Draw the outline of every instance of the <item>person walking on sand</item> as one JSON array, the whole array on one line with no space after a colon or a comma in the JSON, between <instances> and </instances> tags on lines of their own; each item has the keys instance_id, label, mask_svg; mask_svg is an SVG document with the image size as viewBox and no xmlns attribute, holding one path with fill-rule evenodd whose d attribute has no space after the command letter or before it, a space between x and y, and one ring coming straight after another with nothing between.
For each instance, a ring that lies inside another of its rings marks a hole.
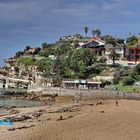
<instances>
[{"instance_id":1,"label":"person walking on sand","mask_svg":"<svg viewBox=\"0 0 140 140\"><path fill-rule=\"evenodd\" d=\"M116 100L116 106L118 106L118 100Z\"/></svg>"}]
</instances>

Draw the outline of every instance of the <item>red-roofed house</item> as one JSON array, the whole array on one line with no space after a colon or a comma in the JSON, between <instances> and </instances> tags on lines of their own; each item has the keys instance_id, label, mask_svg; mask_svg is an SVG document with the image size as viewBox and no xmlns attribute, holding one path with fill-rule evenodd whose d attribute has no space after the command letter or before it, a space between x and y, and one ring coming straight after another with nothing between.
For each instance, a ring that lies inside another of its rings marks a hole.
<instances>
[{"instance_id":1,"label":"red-roofed house","mask_svg":"<svg viewBox=\"0 0 140 140\"><path fill-rule=\"evenodd\" d=\"M99 38L95 36L96 37L91 38L88 42L80 42L80 44L79 42L80 48L88 48L92 49L95 53L95 54L100 55L104 55L105 53L105 42Z\"/></svg>"}]
</instances>

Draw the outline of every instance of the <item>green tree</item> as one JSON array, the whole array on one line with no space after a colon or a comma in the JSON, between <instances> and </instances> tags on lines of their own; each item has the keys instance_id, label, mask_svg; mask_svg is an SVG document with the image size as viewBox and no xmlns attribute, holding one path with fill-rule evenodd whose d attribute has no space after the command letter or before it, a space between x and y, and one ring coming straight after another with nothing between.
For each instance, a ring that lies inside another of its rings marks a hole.
<instances>
[{"instance_id":1,"label":"green tree","mask_svg":"<svg viewBox=\"0 0 140 140\"><path fill-rule=\"evenodd\" d=\"M113 67L115 64L115 60L119 59L120 58L120 54L118 54L115 50L115 48L113 48L110 53L109 56L109 57L113 62Z\"/></svg>"},{"instance_id":2,"label":"green tree","mask_svg":"<svg viewBox=\"0 0 140 140\"><path fill-rule=\"evenodd\" d=\"M92 34L93 36L96 35L96 30L92 30Z\"/></svg>"},{"instance_id":3,"label":"green tree","mask_svg":"<svg viewBox=\"0 0 140 140\"><path fill-rule=\"evenodd\" d=\"M86 25L86 27L84 27L84 30L87 38L87 34L89 29Z\"/></svg>"},{"instance_id":4,"label":"green tree","mask_svg":"<svg viewBox=\"0 0 140 140\"><path fill-rule=\"evenodd\" d=\"M117 43L115 39L115 38L110 35L106 35L101 38L105 41L106 44L111 44L116 45Z\"/></svg>"},{"instance_id":5,"label":"green tree","mask_svg":"<svg viewBox=\"0 0 140 140\"><path fill-rule=\"evenodd\" d=\"M78 64L79 61L83 61L86 66L90 66L96 61L96 57L95 54L89 49L85 48L83 49L78 49L74 50L71 56L70 61L70 66L75 72L79 71Z\"/></svg>"},{"instance_id":6,"label":"green tree","mask_svg":"<svg viewBox=\"0 0 140 140\"><path fill-rule=\"evenodd\" d=\"M96 29L96 35L99 36L101 35L101 33L100 29Z\"/></svg>"},{"instance_id":7,"label":"green tree","mask_svg":"<svg viewBox=\"0 0 140 140\"><path fill-rule=\"evenodd\" d=\"M135 81L135 79L134 79L130 76L125 77L122 81L122 83L124 86L129 85L133 85Z\"/></svg>"},{"instance_id":8,"label":"green tree","mask_svg":"<svg viewBox=\"0 0 140 140\"><path fill-rule=\"evenodd\" d=\"M132 37L128 37L126 40L126 43L133 43L131 44L136 43L138 42L138 40L136 36L130 36Z\"/></svg>"},{"instance_id":9,"label":"green tree","mask_svg":"<svg viewBox=\"0 0 140 140\"><path fill-rule=\"evenodd\" d=\"M87 74L86 71L86 66L84 62L83 61L79 61L78 64L79 71L78 74L79 78L85 78L83 79L87 78L86 75Z\"/></svg>"},{"instance_id":10,"label":"green tree","mask_svg":"<svg viewBox=\"0 0 140 140\"><path fill-rule=\"evenodd\" d=\"M54 48L51 46L47 46L46 48L42 49L39 53L40 56L44 57L48 57L50 55L54 55Z\"/></svg>"},{"instance_id":11,"label":"green tree","mask_svg":"<svg viewBox=\"0 0 140 140\"><path fill-rule=\"evenodd\" d=\"M16 51L15 57L17 58L21 56L23 56L24 52L22 51L18 51L17 53Z\"/></svg>"},{"instance_id":12,"label":"green tree","mask_svg":"<svg viewBox=\"0 0 140 140\"><path fill-rule=\"evenodd\" d=\"M100 29L96 29L92 31L92 35L94 36L95 35L99 37L101 34L101 33Z\"/></svg>"},{"instance_id":13,"label":"green tree","mask_svg":"<svg viewBox=\"0 0 140 140\"><path fill-rule=\"evenodd\" d=\"M42 72L43 72L44 76L48 77L49 76L53 73L53 60L52 60L49 58L44 58L40 60L37 65L37 69Z\"/></svg>"},{"instance_id":14,"label":"green tree","mask_svg":"<svg viewBox=\"0 0 140 140\"><path fill-rule=\"evenodd\" d=\"M46 49L48 46L49 45L45 42L46 43L42 43L42 49Z\"/></svg>"},{"instance_id":15,"label":"green tree","mask_svg":"<svg viewBox=\"0 0 140 140\"><path fill-rule=\"evenodd\" d=\"M26 46L26 49L25 47L24 52L28 51L28 50L32 48L30 46Z\"/></svg>"},{"instance_id":16,"label":"green tree","mask_svg":"<svg viewBox=\"0 0 140 140\"><path fill-rule=\"evenodd\" d=\"M130 36L132 37L128 37L126 40L126 46L128 47L132 47L137 44L138 40L136 36Z\"/></svg>"},{"instance_id":17,"label":"green tree","mask_svg":"<svg viewBox=\"0 0 140 140\"><path fill-rule=\"evenodd\" d=\"M137 81L139 81L140 79L139 72L134 69L130 75L131 77Z\"/></svg>"},{"instance_id":18,"label":"green tree","mask_svg":"<svg viewBox=\"0 0 140 140\"><path fill-rule=\"evenodd\" d=\"M64 69L65 65L64 67L64 62L65 60L59 57L57 57L55 61L54 59L53 70L53 72L57 75L61 75L63 73Z\"/></svg>"},{"instance_id":19,"label":"green tree","mask_svg":"<svg viewBox=\"0 0 140 140\"><path fill-rule=\"evenodd\" d=\"M140 75L140 64L137 64L134 69L135 72L139 75Z\"/></svg>"}]
</instances>

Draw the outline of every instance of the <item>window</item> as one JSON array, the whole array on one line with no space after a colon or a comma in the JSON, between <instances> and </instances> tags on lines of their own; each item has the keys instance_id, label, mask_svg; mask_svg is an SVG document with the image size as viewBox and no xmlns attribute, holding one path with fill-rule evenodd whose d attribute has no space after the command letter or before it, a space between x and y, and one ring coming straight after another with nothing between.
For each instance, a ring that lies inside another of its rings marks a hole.
<instances>
[{"instance_id":1,"label":"window","mask_svg":"<svg viewBox=\"0 0 140 140\"><path fill-rule=\"evenodd\" d=\"M130 53L134 54L134 50L131 50Z\"/></svg>"}]
</instances>

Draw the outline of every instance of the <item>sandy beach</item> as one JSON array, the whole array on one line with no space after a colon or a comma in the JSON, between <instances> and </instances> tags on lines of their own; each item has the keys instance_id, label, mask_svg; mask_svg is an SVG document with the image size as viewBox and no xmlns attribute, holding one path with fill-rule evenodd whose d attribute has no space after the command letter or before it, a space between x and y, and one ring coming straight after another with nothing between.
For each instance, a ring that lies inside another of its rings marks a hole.
<instances>
[{"instance_id":1,"label":"sandy beach","mask_svg":"<svg viewBox=\"0 0 140 140\"><path fill-rule=\"evenodd\" d=\"M140 105L140 101L130 100L118 100L118 106L116 106L116 100L102 100L100 105L100 99L95 101L81 101L77 103L70 102L58 104L50 107L47 106L31 108L22 108L18 109L20 114L38 111L43 110L43 114L36 119L28 119L24 121L17 122L12 126L0 126L0 140L58 140L101 140L105 139L110 140L136 140L140 139L139 130L140 132L140 111L139 107ZM13 114L16 115L18 114Z\"/></svg>"}]
</instances>

